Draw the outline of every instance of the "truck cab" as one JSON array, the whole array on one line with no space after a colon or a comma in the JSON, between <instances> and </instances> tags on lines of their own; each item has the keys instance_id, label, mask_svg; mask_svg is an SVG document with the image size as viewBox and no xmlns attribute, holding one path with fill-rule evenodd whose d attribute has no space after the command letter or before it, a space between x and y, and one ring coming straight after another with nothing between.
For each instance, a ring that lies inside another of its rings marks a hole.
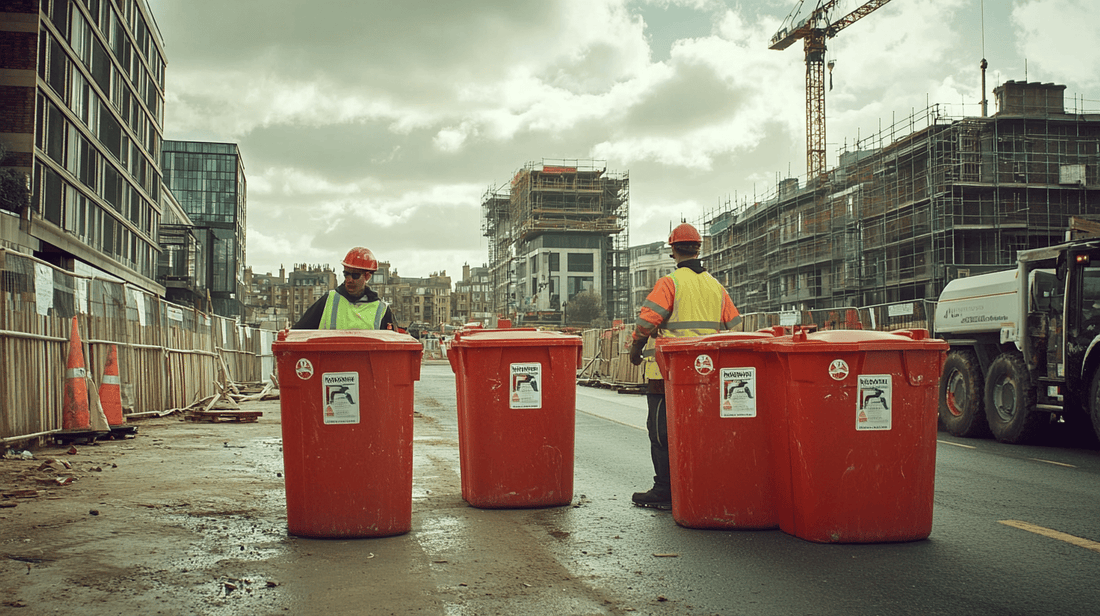
<instances>
[{"instance_id":1,"label":"truck cab","mask_svg":"<svg viewBox=\"0 0 1100 616\"><path fill-rule=\"evenodd\" d=\"M935 322L936 334L951 344L940 383L940 418L949 432L958 436L979 436L990 434L1004 442L1022 443L1036 439L1051 422L1060 419L1087 427L1090 422L1100 436L1100 347L1100 240L1092 239L1019 252L1016 269L957 279L947 284L937 303Z\"/></svg>"}]
</instances>

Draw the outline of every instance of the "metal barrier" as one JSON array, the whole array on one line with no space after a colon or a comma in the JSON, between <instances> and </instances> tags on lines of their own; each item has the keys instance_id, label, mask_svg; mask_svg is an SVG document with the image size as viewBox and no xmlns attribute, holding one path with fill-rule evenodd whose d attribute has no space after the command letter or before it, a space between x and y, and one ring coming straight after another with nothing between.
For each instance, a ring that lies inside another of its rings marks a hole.
<instances>
[{"instance_id":1,"label":"metal barrier","mask_svg":"<svg viewBox=\"0 0 1100 616\"><path fill-rule=\"evenodd\" d=\"M234 320L206 314L187 307L174 305L129 284L74 274L33 257L0 248L0 442L47 435L61 429L62 402L67 354L73 319L77 321L88 374L99 384L111 345L116 345L124 411L128 417L183 408L217 392L215 382L224 379L237 383L264 381L275 369L270 346L276 332L239 325Z\"/></svg>"}]
</instances>

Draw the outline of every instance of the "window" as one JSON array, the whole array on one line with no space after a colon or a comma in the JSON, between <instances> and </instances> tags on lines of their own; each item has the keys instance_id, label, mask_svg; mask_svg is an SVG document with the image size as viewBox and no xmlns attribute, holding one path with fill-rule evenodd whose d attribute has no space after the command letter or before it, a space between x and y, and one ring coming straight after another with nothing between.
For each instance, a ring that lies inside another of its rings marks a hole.
<instances>
[{"instance_id":1,"label":"window","mask_svg":"<svg viewBox=\"0 0 1100 616\"><path fill-rule=\"evenodd\" d=\"M49 157L59 164L63 164L64 158L65 134L66 134L64 117L59 108L51 103L48 108L46 147L46 152Z\"/></svg>"},{"instance_id":2,"label":"window","mask_svg":"<svg viewBox=\"0 0 1100 616\"><path fill-rule=\"evenodd\" d=\"M117 160L121 160L121 140L122 132L121 127L111 114L109 109L104 106L101 110L99 118L99 137L101 142L114 156Z\"/></svg>"},{"instance_id":3,"label":"window","mask_svg":"<svg viewBox=\"0 0 1100 616\"><path fill-rule=\"evenodd\" d=\"M593 257L592 253L567 253L567 267L569 272L590 272L594 271L593 266Z\"/></svg>"},{"instance_id":4,"label":"window","mask_svg":"<svg viewBox=\"0 0 1100 616\"><path fill-rule=\"evenodd\" d=\"M98 39L93 39L91 71L93 79L99 86L101 91L109 95L111 91L110 84L111 68L112 66L106 49Z\"/></svg>"},{"instance_id":5,"label":"window","mask_svg":"<svg viewBox=\"0 0 1100 616\"><path fill-rule=\"evenodd\" d=\"M53 0L50 15L51 19L58 31L61 35L67 37L68 33L69 0Z\"/></svg>"},{"instance_id":6,"label":"window","mask_svg":"<svg viewBox=\"0 0 1100 616\"><path fill-rule=\"evenodd\" d=\"M51 88L63 99L67 98L65 90L68 64L68 59L62 48L58 39L51 37L50 41L49 56L48 81Z\"/></svg>"},{"instance_id":7,"label":"window","mask_svg":"<svg viewBox=\"0 0 1100 616\"><path fill-rule=\"evenodd\" d=\"M44 185L42 209L44 218L58 226L62 226L62 217L63 181L59 175L50 168L44 167Z\"/></svg>"},{"instance_id":8,"label":"window","mask_svg":"<svg viewBox=\"0 0 1100 616\"><path fill-rule=\"evenodd\" d=\"M560 270L560 254L556 252L549 252L546 253L548 260L548 271L553 272Z\"/></svg>"},{"instance_id":9,"label":"window","mask_svg":"<svg viewBox=\"0 0 1100 616\"><path fill-rule=\"evenodd\" d=\"M571 299L579 293L593 289L593 277L585 277L569 276L568 279L567 298Z\"/></svg>"}]
</instances>

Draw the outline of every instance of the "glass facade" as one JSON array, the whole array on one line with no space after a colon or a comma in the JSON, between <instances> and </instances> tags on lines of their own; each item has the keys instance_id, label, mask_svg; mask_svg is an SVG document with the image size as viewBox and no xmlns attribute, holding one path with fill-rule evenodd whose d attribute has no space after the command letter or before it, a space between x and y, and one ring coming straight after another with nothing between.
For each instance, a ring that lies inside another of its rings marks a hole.
<instances>
[{"instance_id":1,"label":"glass facade","mask_svg":"<svg viewBox=\"0 0 1100 616\"><path fill-rule=\"evenodd\" d=\"M125 275L132 271L131 282L152 282L157 267L161 177L159 156L162 134L165 62L159 33L149 27L148 8L137 0L42 0L37 38L37 84L35 94L34 154L31 207L45 221L66 234L49 236L88 247L114 263L91 263ZM60 250L72 252L76 247L59 244Z\"/></svg>"},{"instance_id":2,"label":"glass facade","mask_svg":"<svg viewBox=\"0 0 1100 616\"><path fill-rule=\"evenodd\" d=\"M165 140L162 147L165 184L195 225L195 234L198 238L202 253L206 255L205 272L199 273L210 292L214 312L220 316L241 316L240 290L244 281L246 225L246 183L243 162L236 144Z\"/></svg>"}]
</instances>

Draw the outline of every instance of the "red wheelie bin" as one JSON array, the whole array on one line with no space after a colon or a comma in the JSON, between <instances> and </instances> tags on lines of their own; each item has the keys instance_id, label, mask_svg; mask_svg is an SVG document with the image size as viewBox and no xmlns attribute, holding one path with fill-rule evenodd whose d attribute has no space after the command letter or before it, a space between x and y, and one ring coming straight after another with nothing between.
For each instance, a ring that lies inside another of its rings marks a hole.
<instances>
[{"instance_id":1,"label":"red wheelie bin","mask_svg":"<svg viewBox=\"0 0 1100 616\"><path fill-rule=\"evenodd\" d=\"M581 361L581 338L554 332L519 328L513 329L467 330L456 337L449 351L449 357L456 374L458 409L460 468L463 497L470 505L481 508L528 508L566 505L572 501L575 433L576 372Z\"/></svg>"},{"instance_id":2,"label":"red wheelie bin","mask_svg":"<svg viewBox=\"0 0 1100 616\"><path fill-rule=\"evenodd\" d=\"M772 453L785 434L780 432L786 389L775 386L777 365L774 354L767 352L768 345L781 330L758 332L724 332L689 338L658 338L655 357L665 379L665 388L673 518L679 525L690 528L753 529L777 528L779 521L774 485Z\"/></svg>"},{"instance_id":3,"label":"red wheelie bin","mask_svg":"<svg viewBox=\"0 0 1100 616\"><path fill-rule=\"evenodd\" d=\"M379 537L407 533L411 527L413 410L413 382L419 379L422 351L420 343L408 335L386 330L283 330L272 345L279 375L288 533L308 537Z\"/></svg>"},{"instance_id":4,"label":"red wheelie bin","mask_svg":"<svg viewBox=\"0 0 1100 616\"><path fill-rule=\"evenodd\" d=\"M936 446L938 381L948 344L942 340L930 339L925 329L891 332L835 330L807 334L803 331L771 342L781 369L776 371L775 388L787 388L786 439L779 441L776 474L781 530L805 540L834 543L866 543L922 540L930 535L932 524Z\"/></svg>"}]
</instances>

